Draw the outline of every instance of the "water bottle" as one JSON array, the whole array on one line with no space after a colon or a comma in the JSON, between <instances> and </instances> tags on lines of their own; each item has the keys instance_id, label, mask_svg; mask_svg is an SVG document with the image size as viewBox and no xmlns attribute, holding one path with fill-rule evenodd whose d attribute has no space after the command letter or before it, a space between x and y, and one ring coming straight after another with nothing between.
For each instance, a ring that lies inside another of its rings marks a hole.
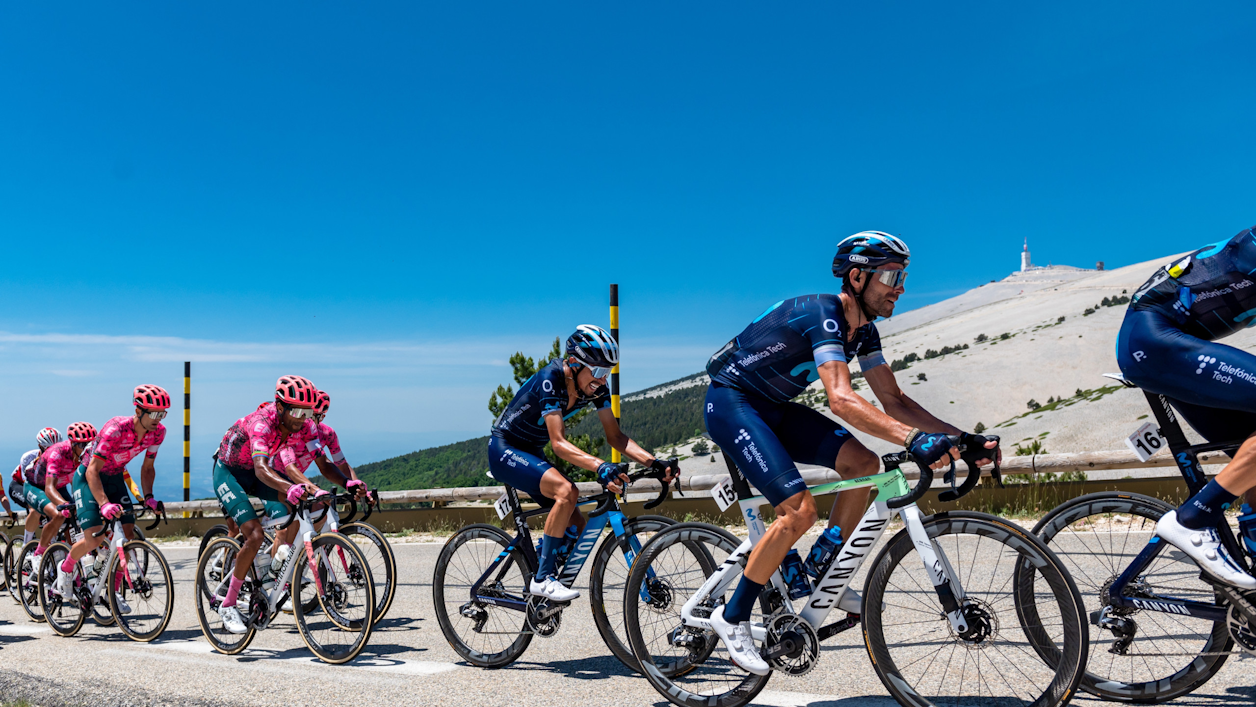
<instances>
[{"instance_id":1,"label":"water bottle","mask_svg":"<svg viewBox=\"0 0 1256 707\"><path fill-rule=\"evenodd\" d=\"M277 575L286 564L291 552L291 545L283 544L277 549L271 566L273 573Z\"/></svg>"},{"instance_id":2,"label":"water bottle","mask_svg":"<svg viewBox=\"0 0 1256 707\"><path fill-rule=\"evenodd\" d=\"M798 599L808 596L812 593L812 586L805 573L800 555L796 550L790 549L781 565L782 576L789 587L789 595L791 599Z\"/></svg>"},{"instance_id":3,"label":"water bottle","mask_svg":"<svg viewBox=\"0 0 1256 707\"><path fill-rule=\"evenodd\" d=\"M105 568L105 558L103 553L99 550L94 553L95 557L93 564L92 576L99 576Z\"/></svg>"},{"instance_id":4,"label":"water bottle","mask_svg":"<svg viewBox=\"0 0 1256 707\"><path fill-rule=\"evenodd\" d=\"M95 567L95 561L92 554L84 555L80 560L80 571L84 580L90 580L96 577L98 574Z\"/></svg>"},{"instance_id":5,"label":"water bottle","mask_svg":"<svg viewBox=\"0 0 1256 707\"><path fill-rule=\"evenodd\" d=\"M271 555L267 552L263 551L259 551L254 560L254 568L257 579L261 582L264 589L268 591L273 587L274 581L270 576L270 572L272 561Z\"/></svg>"},{"instance_id":6,"label":"water bottle","mask_svg":"<svg viewBox=\"0 0 1256 707\"><path fill-rule=\"evenodd\" d=\"M1238 519L1239 527L1239 533L1246 550L1254 558L1256 558L1256 513L1249 504L1243 504L1240 510L1240 514Z\"/></svg>"},{"instance_id":7,"label":"water bottle","mask_svg":"<svg viewBox=\"0 0 1256 707\"><path fill-rule=\"evenodd\" d=\"M833 560L837 555L843 540L840 527L835 526L825 530L812 546L805 564L805 571L813 580L818 581L824 576Z\"/></svg>"}]
</instances>

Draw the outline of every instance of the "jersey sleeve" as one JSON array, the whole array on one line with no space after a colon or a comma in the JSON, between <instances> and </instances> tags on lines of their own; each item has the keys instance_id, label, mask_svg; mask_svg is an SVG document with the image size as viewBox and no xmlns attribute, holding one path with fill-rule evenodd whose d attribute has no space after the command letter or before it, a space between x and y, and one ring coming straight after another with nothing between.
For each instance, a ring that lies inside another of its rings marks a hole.
<instances>
[{"instance_id":1,"label":"jersey sleeve","mask_svg":"<svg viewBox=\"0 0 1256 707\"><path fill-rule=\"evenodd\" d=\"M560 369L546 367L538 373L538 403L541 409L539 414L543 418L551 414L557 414L562 416L566 408L567 394L565 377Z\"/></svg>"},{"instance_id":2,"label":"jersey sleeve","mask_svg":"<svg viewBox=\"0 0 1256 707\"><path fill-rule=\"evenodd\" d=\"M327 425L321 424L319 428L320 432L320 436L325 452L326 457L333 463L337 464L344 461L345 457L338 442L338 436L334 429Z\"/></svg>"},{"instance_id":3,"label":"jersey sleeve","mask_svg":"<svg viewBox=\"0 0 1256 707\"><path fill-rule=\"evenodd\" d=\"M261 457L269 460L272 454L271 443L277 435L273 422L258 414L245 430L249 437L249 445L251 457L255 460Z\"/></svg>"},{"instance_id":4,"label":"jersey sleeve","mask_svg":"<svg viewBox=\"0 0 1256 707\"><path fill-rule=\"evenodd\" d=\"M99 432L92 450L92 455L101 458L106 461L110 461L113 455L117 452L116 448L118 440L121 435L118 426L111 420Z\"/></svg>"},{"instance_id":5,"label":"jersey sleeve","mask_svg":"<svg viewBox=\"0 0 1256 707\"><path fill-rule=\"evenodd\" d=\"M840 299L818 299L802 313L800 313L794 323L802 325L802 334L811 344L814 361L817 366L833 361L848 362L844 347L846 326L844 315L839 306Z\"/></svg>"},{"instance_id":6,"label":"jersey sleeve","mask_svg":"<svg viewBox=\"0 0 1256 707\"><path fill-rule=\"evenodd\" d=\"M159 424L154 431L154 438L152 442L148 447L146 451L146 458L152 459L156 457L160 446L164 441L166 434L166 428Z\"/></svg>"},{"instance_id":7,"label":"jersey sleeve","mask_svg":"<svg viewBox=\"0 0 1256 707\"><path fill-rule=\"evenodd\" d=\"M857 355L861 371L866 372L871 369L886 363L883 353L878 330L874 324L868 324L869 331L861 343Z\"/></svg>"},{"instance_id":8,"label":"jersey sleeve","mask_svg":"<svg viewBox=\"0 0 1256 707\"><path fill-rule=\"evenodd\" d=\"M595 410L599 410L611 408L612 404L609 386L604 386L599 394L592 399L591 404Z\"/></svg>"}]
</instances>

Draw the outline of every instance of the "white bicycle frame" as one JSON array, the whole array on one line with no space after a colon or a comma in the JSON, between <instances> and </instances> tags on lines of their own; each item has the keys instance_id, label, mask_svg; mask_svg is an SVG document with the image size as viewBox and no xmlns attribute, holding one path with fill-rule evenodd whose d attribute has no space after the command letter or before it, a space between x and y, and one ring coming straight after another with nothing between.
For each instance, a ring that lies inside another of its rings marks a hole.
<instances>
[{"instance_id":1,"label":"white bicycle frame","mask_svg":"<svg viewBox=\"0 0 1256 707\"><path fill-rule=\"evenodd\" d=\"M918 506L914 502L898 509L889 509L884 500L909 493L910 489L901 470L895 470L867 477L817 486L810 491L817 496L871 486L879 488L878 497L843 543L839 553L807 598L801 611L796 611L792 601L782 601L784 611L801 617L817 630L850 587L851 581L896 514L901 516L918 554L934 585L953 629L959 634L968 630L961 609L967 595L940 546L927 535ZM722 597L737 577L733 567L742 565L766 531L759 510L770 503L762 495L738 501L750 534L684 605L681 614L684 626L712 630L710 620L694 614L695 609L710 596ZM770 581L783 597L788 597L788 587L778 568ZM752 635L757 642L765 639L767 630L762 623L752 623Z\"/></svg>"},{"instance_id":2,"label":"white bicycle frame","mask_svg":"<svg viewBox=\"0 0 1256 707\"><path fill-rule=\"evenodd\" d=\"M253 589L266 597L268 608L261 624L257 628L266 628L273 617L277 614L280 600L293 584L297 555L295 551L290 553L279 573L274 585L269 591L262 586L263 578L257 577L257 586ZM296 522L299 526L297 539L303 546L311 565L315 565L315 559L312 541L317 533L310 518L310 511L306 509L298 514ZM225 572L214 592L214 596L220 596L234 575L234 563L231 572ZM265 519L262 524L264 530L277 530L278 526L287 522L288 516L276 519ZM316 571L313 579L318 585L321 593L321 579ZM293 598L294 604L299 600L299 596ZM267 551L259 547L259 552Z\"/></svg>"},{"instance_id":3,"label":"white bicycle frame","mask_svg":"<svg viewBox=\"0 0 1256 707\"><path fill-rule=\"evenodd\" d=\"M76 570L87 584L92 587L92 607L97 602L108 584L108 579L114 556L119 557L119 566L116 571L121 572L124 580L129 588L134 588L127 555L121 550L128 540L125 536L123 524L120 519L114 519L108 543L108 551L104 559L104 570L93 579L89 580L85 577L80 560L76 564ZM101 552L99 548L95 552Z\"/></svg>"}]
</instances>

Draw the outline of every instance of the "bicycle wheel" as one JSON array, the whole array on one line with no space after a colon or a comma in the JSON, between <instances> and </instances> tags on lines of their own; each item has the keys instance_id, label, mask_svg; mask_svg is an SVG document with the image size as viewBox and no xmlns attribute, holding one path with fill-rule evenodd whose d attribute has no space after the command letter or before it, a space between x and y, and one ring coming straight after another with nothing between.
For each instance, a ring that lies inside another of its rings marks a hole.
<instances>
[{"instance_id":1,"label":"bicycle wheel","mask_svg":"<svg viewBox=\"0 0 1256 707\"><path fill-rule=\"evenodd\" d=\"M159 549L145 540L134 540L126 542L121 553L115 557L108 574L109 580L108 590L109 602L120 629L127 637L139 642L150 642L162 634L170 621L174 600L174 590L169 566ZM129 612L121 611L120 600L130 608Z\"/></svg>"},{"instance_id":2,"label":"bicycle wheel","mask_svg":"<svg viewBox=\"0 0 1256 707\"><path fill-rule=\"evenodd\" d=\"M681 608L701 589L703 584L742 542L723 528L697 523L681 523L659 532L647 543L633 563L624 592L624 612L626 632L640 671L660 694L681 707L740 707L752 701L765 687L771 675L758 676L742 670L730 661L727 650L714 632L683 626ZM694 612L704 618L738 586L744 565L733 564L724 582L699 603ZM762 603L750 622L763 625Z\"/></svg>"},{"instance_id":3,"label":"bicycle wheel","mask_svg":"<svg viewBox=\"0 0 1256 707\"><path fill-rule=\"evenodd\" d=\"M606 645L619 660L632 670L639 671L639 665L629 645L624 622L624 590L630 574L630 564L648 539L642 536L655 534L677 522L664 516L640 516L625 520L623 538L613 534L606 536L596 554L590 576L590 603L595 624Z\"/></svg>"},{"instance_id":4,"label":"bicycle wheel","mask_svg":"<svg viewBox=\"0 0 1256 707\"><path fill-rule=\"evenodd\" d=\"M38 540L32 540L21 547L15 560L17 580L17 594L20 605L31 620L37 622L45 622L45 617L39 600L38 577L38 570L41 558L33 555L38 544Z\"/></svg>"},{"instance_id":5,"label":"bicycle wheel","mask_svg":"<svg viewBox=\"0 0 1256 707\"><path fill-rule=\"evenodd\" d=\"M19 535L5 542L3 565L3 571L6 588L12 598L20 603L16 591L16 581L14 575L14 562L16 554L21 543Z\"/></svg>"},{"instance_id":6,"label":"bicycle wheel","mask_svg":"<svg viewBox=\"0 0 1256 707\"><path fill-rule=\"evenodd\" d=\"M1080 688L1106 700L1139 703L1161 703L1191 692L1212 678L1223 667L1234 644L1224 621L1211 622L1193 617L1134 609L1118 609L1110 613L1131 633L1132 641L1125 643L1115 630L1098 627L1099 612L1110 604L1109 588L1155 535L1156 521L1173 507L1156 499L1135 494L1106 492L1082 496L1053 509L1033 530L1066 565L1079 586L1091 618L1090 641L1106 648L1091 655ZM1125 590L1130 597L1170 597L1207 603L1221 600L1209 584L1200 579L1201 570L1189 557L1174 548L1167 548Z\"/></svg>"},{"instance_id":7,"label":"bicycle wheel","mask_svg":"<svg viewBox=\"0 0 1256 707\"><path fill-rule=\"evenodd\" d=\"M245 580L237 599L237 607L246 621L247 631L243 634L237 635L225 630L218 612L229 587L236 558L241 548L240 542L228 537L219 537L212 540L206 547L197 564L196 577L197 588L195 592L198 619L204 635L216 651L229 655L239 654L250 644L256 634L255 622L266 599L253 589L258 586L253 567L249 567Z\"/></svg>"},{"instance_id":8,"label":"bicycle wheel","mask_svg":"<svg viewBox=\"0 0 1256 707\"><path fill-rule=\"evenodd\" d=\"M385 537L377 529L372 526L358 522L350 523L340 527L339 531L356 544L366 560L370 575L373 579L376 602L374 622L378 622L389 609L395 595L397 580L395 559ZM359 572L358 581L361 577Z\"/></svg>"},{"instance_id":9,"label":"bicycle wheel","mask_svg":"<svg viewBox=\"0 0 1256 707\"><path fill-rule=\"evenodd\" d=\"M374 586L368 570L365 578L354 579L354 568L366 568L366 560L356 545L341 534L328 532L315 536L311 542L312 551L302 553L297 559L297 570L300 574L305 564L316 563L318 568L310 574L316 578L315 586L322 611L313 615L307 613L300 602L294 602L294 618L302 637L312 652L325 663L340 664L353 660L368 643L372 630L375 605Z\"/></svg>"},{"instance_id":10,"label":"bicycle wheel","mask_svg":"<svg viewBox=\"0 0 1256 707\"><path fill-rule=\"evenodd\" d=\"M210 541L218 537L225 537L229 536L229 527L225 524L217 524L212 526L203 534L199 544L198 554L198 558L203 554Z\"/></svg>"},{"instance_id":11,"label":"bicycle wheel","mask_svg":"<svg viewBox=\"0 0 1256 707\"><path fill-rule=\"evenodd\" d=\"M501 529L485 524L475 524L462 528L447 541L437 560L432 583L434 607L440 627L448 643L467 662L482 668L498 668L514 662L527 648L533 637L524 612L472 599L471 589L490 568L495 560L510 547L511 538ZM522 552L515 548L479 588L479 596L525 600L529 582L532 573Z\"/></svg>"},{"instance_id":12,"label":"bicycle wheel","mask_svg":"<svg viewBox=\"0 0 1256 707\"><path fill-rule=\"evenodd\" d=\"M9 562L8 564L10 538L4 533L0 533L0 591L7 591L9 584Z\"/></svg>"},{"instance_id":13,"label":"bicycle wheel","mask_svg":"<svg viewBox=\"0 0 1256 707\"><path fill-rule=\"evenodd\" d=\"M950 512L922 519L941 561L949 563L964 594L961 603L969 628L963 635L954 630L906 529L895 535L879 553L865 582L863 621L868 652L885 689L902 704L990 704L1053 707L1066 703L1080 682L1087 655L1088 639L1081 597L1063 565L1039 539L1018 528L987 514ZM1044 636L1054 643L1060 656L1050 665L1037 656L1033 643ZM1034 575L1033 591L1018 591L1026 584L1016 577L1022 564ZM1034 605L1026 611L1023 600Z\"/></svg>"},{"instance_id":14,"label":"bicycle wheel","mask_svg":"<svg viewBox=\"0 0 1256 707\"><path fill-rule=\"evenodd\" d=\"M108 627L113 626L116 622L113 611L114 609L107 591L102 591L92 607L92 611L91 615L96 624L103 627ZM88 556L94 558L97 554L102 555L107 554L109 550L108 545L101 545L94 553Z\"/></svg>"},{"instance_id":15,"label":"bicycle wheel","mask_svg":"<svg viewBox=\"0 0 1256 707\"><path fill-rule=\"evenodd\" d=\"M70 554L70 546L64 543L58 542L50 545L42 556L39 565L37 591L42 611L50 626L57 634L68 637L76 634L81 629L88 612L83 609L90 600L90 591L82 580L79 566L76 562L73 573L74 597L65 598L54 590L58 574L58 568Z\"/></svg>"}]
</instances>

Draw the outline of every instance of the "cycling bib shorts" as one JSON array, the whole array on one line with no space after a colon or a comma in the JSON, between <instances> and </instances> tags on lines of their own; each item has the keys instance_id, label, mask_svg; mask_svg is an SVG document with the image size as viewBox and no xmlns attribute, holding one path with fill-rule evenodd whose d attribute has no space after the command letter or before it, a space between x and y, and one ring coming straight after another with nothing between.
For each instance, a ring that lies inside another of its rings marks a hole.
<instances>
[{"instance_id":1,"label":"cycling bib shorts","mask_svg":"<svg viewBox=\"0 0 1256 707\"><path fill-rule=\"evenodd\" d=\"M100 509L85 477L87 466L79 466L74 475L72 483L72 499L76 506L77 517L80 528L87 530L104 524ZM100 482L109 502L119 504L124 508L121 520L124 525L134 524L135 520L133 512L132 500L127 491L125 480L121 473L99 475Z\"/></svg>"},{"instance_id":2,"label":"cycling bib shorts","mask_svg":"<svg viewBox=\"0 0 1256 707\"><path fill-rule=\"evenodd\" d=\"M37 511L46 515L45 510L46 506L50 504L50 500L43 489L28 482L23 485L23 498L26 502L28 508Z\"/></svg>"},{"instance_id":3,"label":"cycling bib shorts","mask_svg":"<svg viewBox=\"0 0 1256 707\"><path fill-rule=\"evenodd\" d=\"M751 484L775 507L806 488L795 462L834 468L840 448L854 437L838 423L812 408L793 402L777 402L717 383L711 383L706 397L704 414L707 430L714 442L732 458Z\"/></svg>"},{"instance_id":4,"label":"cycling bib shorts","mask_svg":"<svg viewBox=\"0 0 1256 707\"><path fill-rule=\"evenodd\" d=\"M212 477L215 493L226 514L239 526L259 518L249 499L250 495L266 502L280 502L280 492L258 480L253 470L229 466L216 457Z\"/></svg>"},{"instance_id":5,"label":"cycling bib shorts","mask_svg":"<svg viewBox=\"0 0 1256 707\"><path fill-rule=\"evenodd\" d=\"M24 509L30 509L25 499L24 482L15 481L11 481L8 488L8 496L15 504Z\"/></svg>"},{"instance_id":6,"label":"cycling bib shorts","mask_svg":"<svg viewBox=\"0 0 1256 707\"><path fill-rule=\"evenodd\" d=\"M492 434L488 443L489 466L494 479L517 490L525 493L543 507L550 507L555 502L541 493L540 484L542 476L549 470L554 468L545 458L542 449L524 450L510 445L504 438L497 434Z\"/></svg>"}]
</instances>

